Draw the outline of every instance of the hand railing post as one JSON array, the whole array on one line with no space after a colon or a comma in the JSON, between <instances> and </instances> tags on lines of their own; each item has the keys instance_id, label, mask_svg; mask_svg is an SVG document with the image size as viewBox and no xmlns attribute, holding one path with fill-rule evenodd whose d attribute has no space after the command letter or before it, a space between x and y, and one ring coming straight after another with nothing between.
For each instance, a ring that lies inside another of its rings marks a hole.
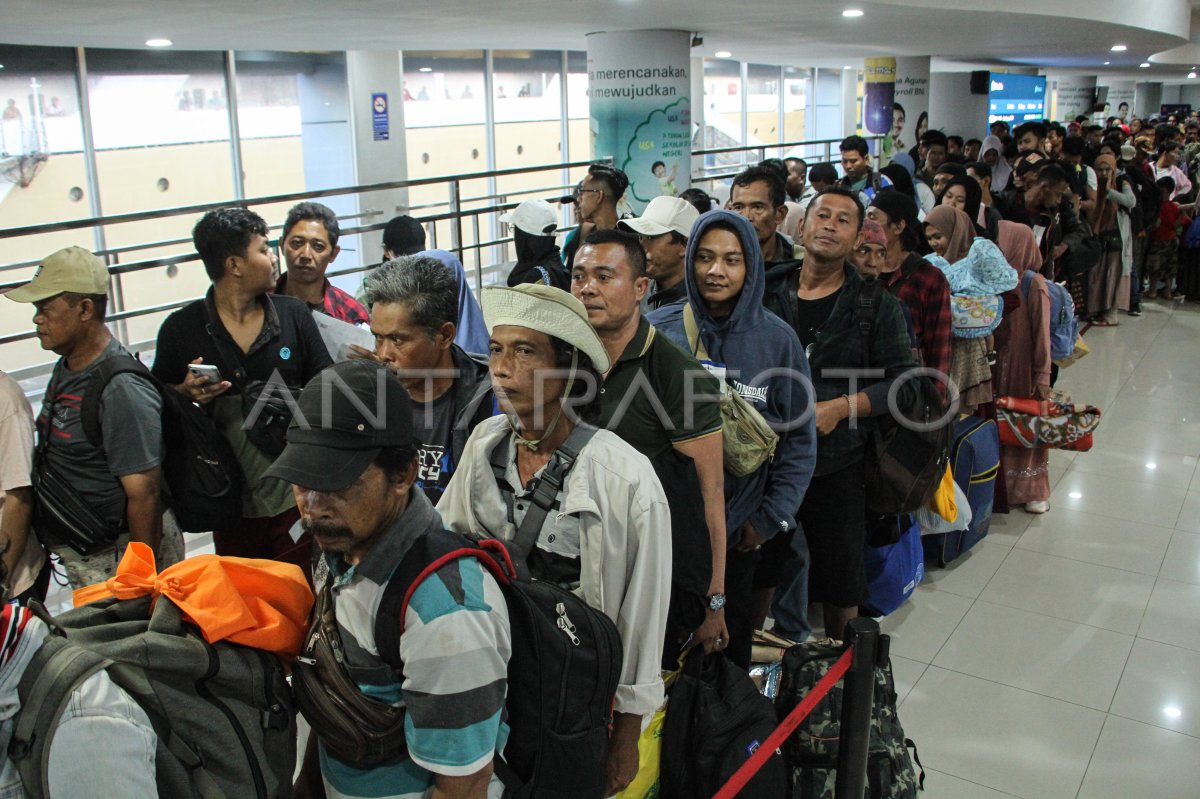
<instances>
[{"instance_id":1,"label":"hand railing post","mask_svg":"<svg viewBox=\"0 0 1200 799\"><path fill-rule=\"evenodd\" d=\"M462 263L463 259L462 231L461 183L457 178L450 182L449 210L453 216L451 220L451 249Z\"/></svg>"},{"instance_id":2,"label":"hand railing post","mask_svg":"<svg viewBox=\"0 0 1200 799\"><path fill-rule=\"evenodd\" d=\"M844 678L843 697L834 799L862 799L866 792L868 755L873 707L875 675L880 639L879 624L868 616L852 619L846 629L846 643L854 647L853 663Z\"/></svg>"}]
</instances>

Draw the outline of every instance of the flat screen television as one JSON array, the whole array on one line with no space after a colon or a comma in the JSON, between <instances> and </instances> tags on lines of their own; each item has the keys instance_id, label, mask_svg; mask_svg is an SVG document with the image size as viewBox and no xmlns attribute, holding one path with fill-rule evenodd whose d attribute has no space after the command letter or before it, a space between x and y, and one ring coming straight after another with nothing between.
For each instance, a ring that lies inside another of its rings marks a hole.
<instances>
[{"instance_id":1,"label":"flat screen television","mask_svg":"<svg viewBox=\"0 0 1200 799\"><path fill-rule=\"evenodd\" d=\"M989 74L988 109L988 126L997 121L1009 122L1010 129L1025 122L1045 119L1047 114L1046 95L1046 77L995 72Z\"/></svg>"}]
</instances>

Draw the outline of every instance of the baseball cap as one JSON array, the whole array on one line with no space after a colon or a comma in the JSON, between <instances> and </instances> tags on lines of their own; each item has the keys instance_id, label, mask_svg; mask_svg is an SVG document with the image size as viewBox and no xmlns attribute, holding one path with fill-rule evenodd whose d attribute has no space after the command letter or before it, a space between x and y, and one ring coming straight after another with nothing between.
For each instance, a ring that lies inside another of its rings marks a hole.
<instances>
[{"instance_id":1,"label":"baseball cap","mask_svg":"<svg viewBox=\"0 0 1200 799\"><path fill-rule=\"evenodd\" d=\"M43 259L30 282L3 292L13 301L28 303L36 303L65 292L89 295L106 295L108 287L108 272L102 260L84 248L73 246L59 250Z\"/></svg>"},{"instance_id":2,"label":"baseball cap","mask_svg":"<svg viewBox=\"0 0 1200 799\"><path fill-rule=\"evenodd\" d=\"M566 342L587 355L601 375L609 370L610 362L603 345L589 322L586 308L579 299L561 289L537 283L519 285L512 287L484 287L480 293L480 302L485 324L490 332L497 326L518 326L538 331Z\"/></svg>"},{"instance_id":3,"label":"baseball cap","mask_svg":"<svg viewBox=\"0 0 1200 799\"><path fill-rule=\"evenodd\" d=\"M382 365L364 360L353 360L335 364L319 373L302 389L293 418L287 432L287 444L283 452L265 472L266 476L317 491L336 491L348 487L367 469L383 448L409 446L414 440L412 401L399 378Z\"/></svg>"},{"instance_id":4,"label":"baseball cap","mask_svg":"<svg viewBox=\"0 0 1200 799\"><path fill-rule=\"evenodd\" d=\"M651 200L640 217L621 220L618 225L645 236L658 236L674 231L685 237L689 236L693 225L699 214L695 207L681 198L666 196L660 196Z\"/></svg>"},{"instance_id":5,"label":"baseball cap","mask_svg":"<svg viewBox=\"0 0 1200 799\"><path fill-rule=\"evenodd\" d=\"M516 208L498 217L500 222L510 224L528 234L538 236L544 236L553 234L557 227L557 218L555 212L549 202L539 199L532 199L521 202Z\"/></svg>"}]
</instances>

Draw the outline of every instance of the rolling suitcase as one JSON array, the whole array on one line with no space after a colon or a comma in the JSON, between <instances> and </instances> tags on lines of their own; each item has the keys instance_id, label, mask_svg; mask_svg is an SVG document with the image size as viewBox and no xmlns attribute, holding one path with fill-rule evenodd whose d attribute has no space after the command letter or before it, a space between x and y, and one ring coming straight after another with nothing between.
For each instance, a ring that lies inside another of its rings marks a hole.
<instances>
[{"instance_id":1,"label":"rolling suitcase","mask_svg":"<svg viewBox=\"0 0 1200 799\"><path fill-rule=\"evenodd\" d=\"M968 499L972 514L971 522L967 530L923 536L926 563L944 567L972 547L987 534L990 527L996 480L1000 464L1000 447L998 431L994 421L970 416L957 421L955 428L955 439L951 453L951 468L954 479Z\"/></svg>"}]
</instances>

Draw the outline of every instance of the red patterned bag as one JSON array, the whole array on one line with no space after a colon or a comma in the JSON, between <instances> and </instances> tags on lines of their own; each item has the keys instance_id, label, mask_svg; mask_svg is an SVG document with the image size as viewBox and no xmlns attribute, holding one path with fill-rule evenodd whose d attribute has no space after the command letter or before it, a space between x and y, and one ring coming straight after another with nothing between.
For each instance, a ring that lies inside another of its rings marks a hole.
<instances>
[{"instance_id":1,"label":"red patterned bag","mask_svg":"<svg viewBox=\"0 0 1200 799\"><path fill-rule=\"evenodd\" d=\"M1048 448L1079 451L1089 451L1093 443L1093 433L1099 424L1101 412L1098 408L1088 405L1059 403L1049 400L1005 396L996 398L997 420L1001 445L1028 448Z\"/></svg>"}]
</instances>

